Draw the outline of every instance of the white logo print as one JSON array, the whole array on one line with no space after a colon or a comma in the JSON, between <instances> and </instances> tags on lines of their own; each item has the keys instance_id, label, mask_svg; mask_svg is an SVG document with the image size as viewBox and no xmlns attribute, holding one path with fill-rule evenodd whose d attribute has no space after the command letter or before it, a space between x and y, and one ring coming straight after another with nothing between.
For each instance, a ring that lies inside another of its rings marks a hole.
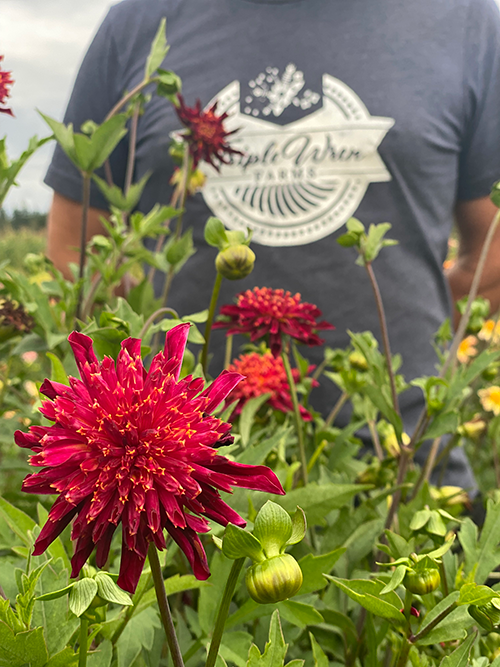
<instances>
[{"instance_id":1,"label":"white logo print","mask_svg":"<svg viewBox=\"0 0 500 667\"><path fill-rule=\"evenodd\" d=\"M278 125L259 116L278 116L291 104L305 109L318 102L311 90L298 97L305 84L303 74L290 64L281 78L276 68L270 68L262 80L262 73L254 81L253 94L243 101L243 113L240 109L240 85L236 80L222 90L208 105L218 101L217 113L229 113L226 125L227 130L239 129L230 142L233 147L242 151L244 155L233 155L230 165L221 165L220 172L202 163L207 178L202 194L208 206L229 228L245 230L249 226L253 231L254 242L270 246L290 246L307 244L325 237L341 227L357 208L371 182L390 181L391 177L377 151L378 146L395 121L391 118L371 116L361 99L343 82L327 74L322 75L322 107L298 120L285 125Z\"/></svg>"},{"instance_id":2,"label":"white logo print","mask_svg":"<svg viewBox=\"0 0 500 667\"><path fill-rule=\"evenodd\" d=\"M285 109L292 104L304 110L308 109L320 100L320 95L308 89L299 99L298 94L305 85L304 75L291 62L285 69L281 79L278 68L267 67L265 73L261 73L253 80L249 81L249 86L252 90L252 94L246 97L244 112L255 116L263 115L268 117L271 113L276 117L282 114ZM260 103L261 109L254 102Z\"/></svg>"}]
</instances>

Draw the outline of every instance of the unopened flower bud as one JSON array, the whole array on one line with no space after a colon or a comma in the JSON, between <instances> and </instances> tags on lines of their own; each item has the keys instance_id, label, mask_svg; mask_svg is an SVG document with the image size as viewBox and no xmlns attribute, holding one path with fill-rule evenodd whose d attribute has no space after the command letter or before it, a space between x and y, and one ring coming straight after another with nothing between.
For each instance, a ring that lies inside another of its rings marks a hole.
<instances>
[{"instance_id":1,"label":"unopened flower bud","mask_svg":"<svg viewBox=\"0 0 500 667\"><path fill-rule=\"evenodd\" d=\"M486 427L486 422L481 419L475 419L464 423L458 427L457 432L458 430L459 435L465 436L473 440L477 440L480 435L482 434Z\"/></svg>"},{"instance_id":2,"label":"unopened flower bud","mask_svg":"<svg viewBox=\"0 0 500 667\"><path fill-rule=\"evenodd\" d=\"M435 568L426 568L419 571L410 570L406 574L403 583L407 590L414 594L423 595L435 591L439 586L441 581L439 571Z\"/></svg>"},{"instance_id":3,"label":"unopened flower bud","mask_svg":"<svg viewBox=\"0 0 500 667\"><path fill-rule=\"evenodd\" d=\"M474 605L470 605L468 608L468 612L481 627L488 632L494 632L500 624L500 609L492 601L486 604L478 606Z\"/></svg>"},{"instance_id":4,"label":"unopened flower bud","mask_svg":"<svg viewBox=\"0 0 500 667\"><path fill-rule=\"evenodd\" d=\"M349 354L348 359L349 362L352 367L357 370L364 371L368 370L368 365L366 359L363 354L357 351L354 351Z\"/></svg>"},{"instance_id":5,"label":"unopened flower bud","mask_svg":"<svg viewBox=\"0 0 500 667\"><path fill-rule=\"evenodd\" d=\"M220 252L217 256L215 264L218 273L230 280L236 280L241 279L249 275L253 270L255 259L255 254L246 244L240 244L239 245L231 246Z\"/></svg>"},{"instance_id":6,"label":"unopened flower bud","mask_svg":"<svg viewBox=\"0 0 500 667\"><path fill-rule=\"evenodd\" d=\"M264 604L280 602L294 596L302 586L303 578L302 571L296 560L289 554L283 554L254 564L248 569L246 575L246 584L249 594L256 602Z\"/></svg>"}]
</instances>

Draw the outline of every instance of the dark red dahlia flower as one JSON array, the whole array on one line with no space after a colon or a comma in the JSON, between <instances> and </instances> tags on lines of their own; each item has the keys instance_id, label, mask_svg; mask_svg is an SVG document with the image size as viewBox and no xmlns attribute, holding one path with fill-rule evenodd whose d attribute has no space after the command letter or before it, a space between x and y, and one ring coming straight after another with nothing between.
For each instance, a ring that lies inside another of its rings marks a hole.
<instances>
[{"instance_id":1,"label":"dark red dahlia flower","mask_svg":"<svg viewBox=\"0 0 500 667\"><path fill-rule=\"evenodd\" d=\"M282 358L273 356L269 350L262 355L256 352L242 355L229 366L228 371L236 372L245 376L244 380L235 388L228 399L228 403L238 399L233 415L239 415L247 400L270 392L268 403L274 409L283 412L293 412L293 405L288 382ZM301 404L299 408L303 421L310 421L313 417ZM292 369L292 375L296 385L300 380L300 374L298 369ZM315 366L309 366L308 373L313 370ZM313 384L318 385L317 380Z\"/></svg>"},{"instance_id":2,"label":"dark red dahlia flower","mask_svg":"<svg viewBox=\"0 0 500 667\"><path fill-rule=\"evenodd\" d=\"M320 329L335 329L332 325L324 321L316 321L323 314L315 305L302 301L299 293L294 295L281 289L275 290L266 287L248 290L237 295L237 303L233 305L225 305L220 310L220 314L227 317L227 321L217 321L212 328L228 328L228 335L240 333L249 333L252 342L268 336L271 352L276 357L280 355L282 347L282 336L287 335L299 342L312 346L320 345L324 343L315 332Z\"/></svg>"},{"instance_id":3,"label":"dark red dahlia flower","mask_svg":"<svg viewBox=\"0 0 500 667\"><path fill-rule=\"evenodd\" d=\"M11 109L4 106L8 97L10 96L10 92L9 88L14 82L11 76L11 72L0 69L0 113L5 113L12 116L14 115ZM3 60L4 56L0 54L0 64L2 60Z\"/></svg>"},{"instance_id":4,"label":"dark red dahlia flower","mask_svg":"<svg viewBox=\"0 0 500 667\"><path fill-rule=\"evenodd\" d=\"M219 489L230 493L235 486L280 494L285 493L274 473L266 467L237 464L218 454L215 445L230 442L230 425L209 414L223 401L242 377L236 373L223 372L206 390L202 378L179 377L189 326L184 323L167 333L164 351L155 356L147 372L141 360L141 341L131 338L124 341L116 363L106 356L101 363L97 360L89 337L73 331L69 338L82 379L70 378L70 386L45 380L40 391L50 399L43 403L41 413L55 424L48 426L33 426L28 434L16 431L16 444L34 450L29 464L44 468L24 479L23 491L59 495L35 544L34 555L41 554L73 518L72 539L76 541L71 577L76 577L95 547L97 567L102 567L107 559L112 537L118 525L122 523L122 552L118 584L127 591L134 593L151 541L160 549L165 547L163 528L167 530L185 553L197 578L206 579L210 574L204 550L197 533L209 531L208 518L222 524L244 525L245 521L220 498Z\"/></svg>"},{"instance_id":5,"label":"dark red dahlia flower","mask_svg":"<svg viewBox=\"0 0 500 667\"><path fill-rule=\"evenodd\" d=\"M219 163L228 163L227 154L243 154L239 151L231 148L226 139L238 130L225 131L223 122L229 114L224 113L219 116L215 114L217 105L217 101L208 109L202 109L200 100L198 99L194 108L186 106L183 97L178 95L179 106L175 107L178 116L183 125L187 128L183 135L184 139L188 142L190 151L193 161L193 170L197 167L198 163L203 160L210 164L219 172Z\"/></svg>"}]
</instances>

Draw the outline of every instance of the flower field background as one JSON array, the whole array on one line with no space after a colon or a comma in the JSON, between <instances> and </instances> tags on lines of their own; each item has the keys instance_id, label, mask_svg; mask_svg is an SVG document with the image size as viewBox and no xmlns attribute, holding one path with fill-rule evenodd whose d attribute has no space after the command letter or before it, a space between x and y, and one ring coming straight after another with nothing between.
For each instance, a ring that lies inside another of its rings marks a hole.
<instances>
[{"instance_id":1,"label":"flower field background","mask_svg":"<svg viewBox=\"0 0 500 667\"><path fill-rule=\"evenodd\" d=\"M309 667L407 667L500 667L500 466L498 448L500 421L500 327L487 302L473 292L460 305L463 315L455 335L448 320L435 335L436 374L407 382L400 372L401 358L391 354L383 301L377 285L377 257L395 245L388 223L368 227L352 218L339 241L369 276L380 316L379 343L373 332L351 332L348 349L325 348L321 335L331 327L314 304L282 290L260 285L237 295L234 304L218 304L221 283L251 275L255 258L250 234L227 230L216 217L205 222L205 242L213 248L213 295L205 311L179 314L168 306L169 289L194 253L191 231L183 229L181 214L204 177L196 168L202 159L216 168L234 152L217 107L185 106L176 74L159 68L167 52L164 21L151 48L142 83L123 97L100 126L86 124L82 131L45 117L52 136L33 140L21 158L10 159L3 140L0 146L0 204L30 154L54 138L81 172L86 198L93 179L109 202L110 218L102 221L106 234L95 236L82 251L69 282L42 253L42 231L17 229L3 219L4 258L0 263L0 667L149 667L164 666ZM134 211L146 180L120 187L94 176L147 103L146 88L174 106L184 130L170 149L178 161L172 203L144 214ZM441 484L449 455L457 446L467 449L483 495ZM414 387L422 392L423 410L414 432L406 434L399 408L400 395ZM320 380L334 384L340 397L327 416L315 411L313 389ZM213 328L226 332L225 364L213 378L207 372ZM0 71L0 112L11 116L10 72ZM315 368L307 359L308 346L323 347L324 360ZM167 276L161 298L153 292L152 277L157 270ZM129 272L136 281L124 298L116 291ZM352 409L347 426L335 422L345 404ZM415 456L424 443L431 443L422 465L415 464ZM482 251L485 256L500 217L497 213ZM145 238L158 239L154 251L144 249ZM368 431L373 447L367 451L360 435ZM236 349L235 334L246 336L242 349ZM490 195L500 205L500 184Z\"/></svg>"}]
</instances>

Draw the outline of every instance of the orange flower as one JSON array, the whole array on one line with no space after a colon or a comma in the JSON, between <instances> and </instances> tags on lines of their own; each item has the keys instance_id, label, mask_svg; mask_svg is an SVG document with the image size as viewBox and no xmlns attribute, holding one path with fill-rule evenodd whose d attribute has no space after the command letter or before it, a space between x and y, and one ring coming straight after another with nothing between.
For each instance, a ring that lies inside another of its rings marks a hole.
<instances>
[{"instance_id":1,"label":"orange flower","mask_svg":"<svg viewBox=\"0 0 500 667\"><path fill-rule=\"evenodd\" d=\"M494 344L500 343L500 321L495 322L494 320L490 319L485 321L481 329L478 334L478 337L482 340L486 341L490 341Z\"/></svg>"}]
</instances>

